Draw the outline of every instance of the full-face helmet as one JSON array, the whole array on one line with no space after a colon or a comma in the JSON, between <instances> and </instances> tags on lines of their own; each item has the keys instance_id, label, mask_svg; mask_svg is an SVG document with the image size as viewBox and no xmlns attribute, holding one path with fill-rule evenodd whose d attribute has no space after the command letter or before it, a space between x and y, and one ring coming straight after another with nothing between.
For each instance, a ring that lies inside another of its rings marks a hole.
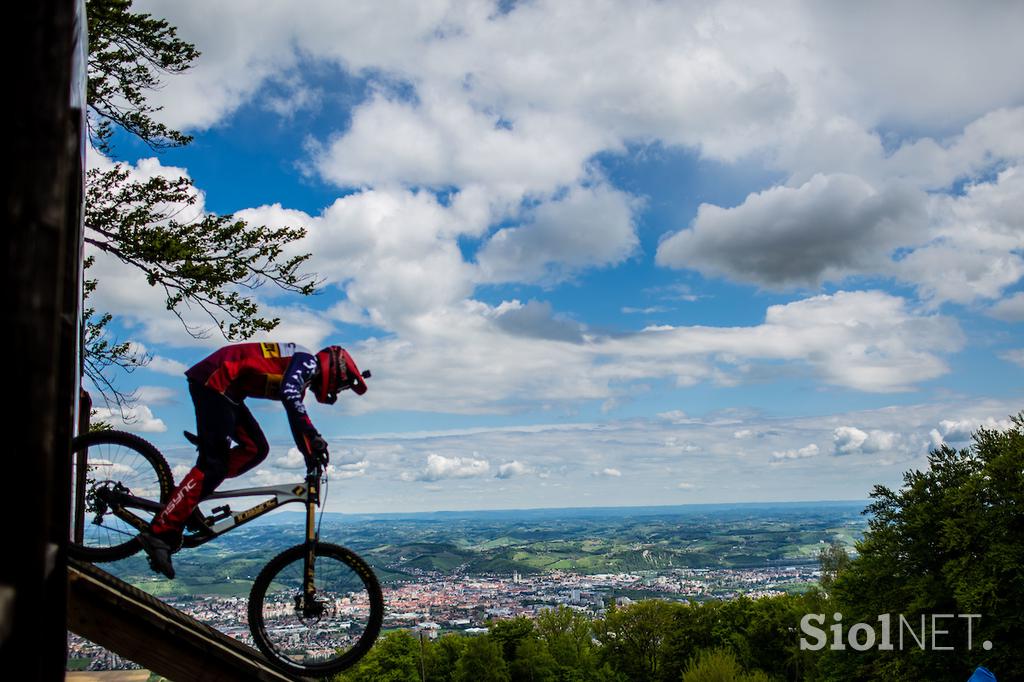
<instances>
[{"instance_id":1,"label":"full-face helmet","mask_svg":"<svg viewBox=\"0 0 1024 682\"><path fill-rule=\"evenodd\" d=\"M362 395L368 390L363 375L359 370L349 353L339 346L333 345L320 350L316 355L319 367L318 373L314 376L311 387L316 398L319 402L329 404L335 403L338 393L342 390L350 388L357 394Z\"/></svg>"}]
</instances>

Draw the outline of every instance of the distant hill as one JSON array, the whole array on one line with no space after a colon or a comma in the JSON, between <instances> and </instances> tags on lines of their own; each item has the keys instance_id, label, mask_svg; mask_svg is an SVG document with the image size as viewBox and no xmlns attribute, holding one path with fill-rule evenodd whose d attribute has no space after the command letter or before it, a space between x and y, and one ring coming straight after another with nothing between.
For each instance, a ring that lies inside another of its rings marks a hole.
<instances>
[{"instance_id":1,"label":"distant hill","mask_svg":"<svg viewBox=\"0 0 1024 682\"><path fill-rule=\"evenodd\" d=\"M788 516L801 515L818 510L826 511L849 510L859 514L868 504L869 500L826 500L820 501L730 503L610 507L584 507L441 511L423 512L363 513L324 512L323 519L341 522L364 521L420 521L461 520L522 521L614 518L618 519L647 516L702 516L711 515L735 519L756 515ZM285 524L302 523L305 513L288 511L272 514L253 522L260 524Z\"/></svg>"}]
</instances>

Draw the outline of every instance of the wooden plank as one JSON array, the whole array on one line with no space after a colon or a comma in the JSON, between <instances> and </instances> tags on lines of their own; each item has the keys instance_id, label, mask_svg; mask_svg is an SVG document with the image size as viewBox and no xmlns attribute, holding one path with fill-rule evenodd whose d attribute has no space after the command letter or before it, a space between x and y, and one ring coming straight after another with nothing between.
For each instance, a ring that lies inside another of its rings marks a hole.
<instances>
[{"instance_id":1,"label":"wooden plank","mask_svg":"<svg viewBox=\"0 0 1024 682\"><path fill-rule=\"evenodd\" d=\"M68 568L69 601L68 608L68 629L169 679L202 682L264 680L272 682L298 679L276 671L258 651L173 608L156 598L88 563L70 560Z\"/></svg>"}]
</instances>

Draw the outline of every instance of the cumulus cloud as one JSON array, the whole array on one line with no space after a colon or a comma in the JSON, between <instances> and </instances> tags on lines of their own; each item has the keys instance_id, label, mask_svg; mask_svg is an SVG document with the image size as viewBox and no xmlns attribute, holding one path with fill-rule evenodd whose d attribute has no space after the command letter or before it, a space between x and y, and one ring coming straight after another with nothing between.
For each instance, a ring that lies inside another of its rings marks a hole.
<instances>
[{"instance_id":1,"label":"cumulus cloud","mask_svg":"<svg viewBox=\"0 0 1024 682\"><path fill-rule=\"evenodd\" d=\"M744 381L748 375L756 379L756 369L762 362L778 363L810 371L829 384L880 393L908 390L919 382L941 376L948 371L944 356L963 347L963 334L953 318L913 311L901 297L875 292L839 292L770 307L762 324L744 327L660 326L625 335L585 335L582 343L509 334L495 324L495 309L478 302L420 317L403 338L373 340L356 346L362 364L383 370L374 380L376 389L363 397L353 409L417 409L465 412L503 412L537 401L607 400L629 390L634 382L666 378L684 386L703 382ZM500 362L495 362L495 348L500 348Z\"/></svg>"},{"instance_id":2,"label":"cumulus cloud","mask_svg":"<svg viewBox=\"0 0 1024 682\"><path fill-rule=\"evenodd\" d=\"M301 452L295 446L288 450L286 454L273 460L274 465L280 468L293 470L298 469L305 469L305 458Z\"/></svg>"},{"instance_id":3,"label":"cumulus cloud","mask_svg":"<svg viewBox=\"0 0 1024 682\"><path fill-rule=\"evenodd\" d=\"M885 431L873 430L866 432L853 426L843 426L835 429L833 433L834 451L835 455L865 454L890 451L897 444L898 434Z\"/></svg>"},{"instance_id":4,"label":"cumulus cloud","mask_svg":"<svg viewBox=\"0 0 1024 682\"><path fill-rule=\"evenodd\" d=\"M148 358L148 362L144 365L146 369L162 374L174 376L178 376L184 373L188 367L184 364L175 360L155 355L153 355L145 345L137 341L133 341L129 343L130 353L138 358Z\"/></svg>"},{"instance_id":5,"label":"cumulus cloud","mask_svg":"<svg viewBox=\"0 0 1024 682\"><path fill-rule=\"evenodd\" d=\"M904 299L877 292L840 292L769 307L764 324L751 327L716 328L704 327L656 327L626 339L606 340L605 345L640 365L643 361L661 361L661 375L672 373L671 357L713 355L734 364L742 360L775 359L807 363L828 382L861 390L884 392L905 390L916 382L942 375L948 370L940 355L957 350L963 345L963 336L954 320L935 315L920 315L908 310ZM679 377L683 383L710 378L712 374L706 363L678 369L696 373Z\"/></svg>"},{"instance_id":6,"label":"cumulus cloud","mask_svg":"<svg viewBox=\"0 0 1024 682\"><path fill-rule=\"evenodd\" d=\"M477 257L483 281L493 282L510 281L557 281L584 267L616 264L629 256L638 244L632 214L631 200L625 193L603 186L573 188L563 197L542 204L535 209L527 222L517 227L504 228L495 233L479 252Z\"/></svg>"},{"instance_id":7,"label":"cumulus cloud","mask_svg":"<svg viewBox=\"0 0 1024 682\"><path fill-rule=\"evenodd\" d=\"M770 307L762 324L735 327L661 326L613 337L585 329L543 301L488 303L473 299L482 283L555 283L591 268L612 267L638 254L638 200L600 173L594 156L653 141L692 150L706 160L763 160L782 175L784 184L751 195L734 208L705 205L691 226L662 242L657 261L772 287L811 285L859 274L891 275L912 284L932 301L994 299L1020 274L1020 175L1012 160L1020 157L1022 85L1012 66L1024 56L1018 40L993 43L988 37L1006 32L1007 17L984 11L962 32L963 12L952 3L929 6L931 32L924 36L905 10L870 11L790 4L767 11L724 4L522 2L500 13L487 3L420 3L402 10L377 2L340 14L328 3L312 2L300 14L279 7L252 14L227 5L197 11L187 3L149 8L169 19L205 53L195 71L155 95L171 126L208 127L273 82L263 93L312 87L292 77L303 59L334 66L366 86L364 99L338 117L335 131L309 145L309 167L323 179L351 190L318 214L269 204L238 213L252 222L306 226L309 234L293 251L314 254L311 265L342 298L324 315L286 304L268 309L283 320L280 332L315 347L345 323L370 326L375 334L355 347L375 372L374 390L350 409L408 409L492 412L566 400L608 400L648 379L731 385L755 379L768 362L787 371L808 371L830 385L880 392L906 390L948 372L944 357L965 343L956 321L881 292L841 292ZM140 335L184 346L217 343L186 338L177 321L155 317L161 303L136 276L113 273L97 294L140 324ZM950 61L941 87L921 95L881 86L879 64L900 63L905 55L918 65ZM884 60L850 48L848 21L867 34L903 35L877 47ZM973 179L959 196L923 196L963 178ZM160 172L159 162L145 162L136 172ZM916 132L894 139L886 125ZM924 119L937 126L921 133L913 126ZM937 35L957 35L954 46Z\"/></svg>"},{"instance_id":8,"label":"cumulus cloud","mask_svg":"<svg viewBox=\"0 0 1024 682\"><path fill-rule=\"evenodd\" d=\"M936 428L930 431L931 444L937 447L944 444L951 444L962 445L971 441L973 434L980 428L985 428L991 430L1004 430L1010 427L1009 420L988 416L984 417L978 417L955 419L942 419Z\"/></svg>"},{"instance_id":9,"label":"cumulus cloud","mask_svg":"<svg viewBox=\"0 0 1024 682\"><path fill-rule=\"evenodd\" d=\"M94 408L96 412L92 421L111 423L117 429L140 433L162 433L167 431L167 426L163 420L155 416L147 405L137 404L120 410L103 407Z\"/></svg>"},{"instance_id":10,"label":"cumulus cloud","mask_svg":"<svg viewBox=\"0 0 1024 682\"><path fill-rule=\"evenodd\" d=\"M179 361L161 356L153 356L150 361L145 367L151 371L172 376L181 376L188 368L188 366Z\"/></svg>"},{"instance_id":11,"label":"cumulus cloud","mask_svg":"<svg viewBox=\"0 0 1024 682\"><path fill-rule=\"evenodd\" d=\"M516 301L500 306L496 312L495 321L499 328L512 334L530 337L579 343L583 341L583 326L564 317L560 317L555 314L550 303L531 300L525 304L520 304Z\"/></svg>"},{"instance_id":12,"label":"cumulus cloud","mask_svg":"<svg viewBox=\"0 0 1024 682\"><path fill-rule=\"evenodd\" d=\"M832 139L809 142L817 157L800 161L816 173L804 181L802 172L794 172L789 183L749 195L740 205L729 209L704 203L690 226L665 238L658 248L657 263L772 288L812 286L857 275L891 276L916 287L921 295L935 304L950 301L966 304L981 299L998 299L1003 290L1024 277L1024 261L1019 254L1024 242L1024 170L1019 161L1024 157L1024 107L992 112L966 127L961 135L944 144L928 139L908 142L886 157L877 137L862 144L873 151L863 163L839 163L819 156L832 152L849 161L854 155ZM969 178L962 194L924 193ZM994 310L994 315L1014 315L1012 302L1006 311ZM834 168L830 175L820 170Z\"/></svg>"},{"instance_id":13,"label":"cumulus cloud","mask_svg":"<svg viewBox=\"0 0 1024 682\"><path fill-rule=\"evenodd\" d=\"M921 234L922 196L905 188L895 187L879 192L859 178L846 175L829 176L817 175L799 188L779 187L752 195L739 207L728 209L706 204L701 206L692 227L669 237L658 247L657 260L659 264L679 268L684 267L770 287L817 284L826 279L841 279L843 275L864 269L884 269L889 253L899 245L913 242L915 233Z\"/></svg>"},{"instance_id":14,"label":"cumulus cloud","mask_svg":"<svg viewBox=\"0 0 1024 682\"><path fill-rule=\"evenodd\" d=\"M610 468L605 468L599 471L594 472L595 476L610 478L619 478L623 475L619 469L608 467Z\"/></svg>"},{"instance_id":15,"label":"cumulus cloud","mask_svg":"<svg viewBox=\"0 0 1024 682\"><path fill-rule=\"evenodd\" d=\"M931 241L909 253L892 267L893 273L901 279L916 285L923 296L935 302L950 301L967 304L979 299L999 299L1004 289L1024 277L1024 261L1019 254L1024 244L1024 166L1013 166L1000 172L993 181L975 183L967 186L962 196L937 196L931 200ZM1011 299L992 309L994 316L1012 319L1019 304Z\"/></svg>"},{"instance_id":16,"label":"cumulus cloud","mask_svg":"<svg viewBox=\"0 0 1024 682\"><path fill-rule=\"evenodd\" d=\"M505 479L523 475L530 472L532 470L525 464L517 460L504 463L500 465L496 478Z\"/></svg>"},{"instance_id":17,"label":"cumulus cloud","mask_svg":"<svg viewBox=\"0 0 1024 682\"><path fill-rule=\"evenodd\" d=\"M345 463L332 463L328 465L327 470L328 476L333 478L346 479L361 477L366 475L370 466L368 460L360 460L360 461Z\"/></svg>"},{"instance_id":18,"label":"cumulus cloud","mask_svg":"<svg viewBox=\"0 0 1024 682\"><path fill-rule=\"evenodd\" d=\"M473 457L447 457L431 452L427 457L426 467L417 475L407 475L405 480L434 481L456 478L472 478L486 475L491 467L487 460Z\"/></svg>"},{"instance_id":19,"label":"cumulus cloud","mask_svg":"<svg viewBox=\"0 0 1024 682\"><path fill-rule=\"evenodd\" d=\"M458 207L442 207L431 193L401 190L367 190L340 198L316 217L274 205L239 212L239 216L248 220L275 226L305 225L310 236L292 247L296 253L315 253L313 266L325 279L325 284L340 287L346 298L330 312L341 321L370 324L389 329L398 329L411 318L455 303L470 295L472 288L471 267L464 262L454 237L460 234Z\"/></svg>"},{"instance_id":20,"label":"cumulus cloud","mask_svg":"<svg viewBox=\"0 0 1024 682\"><path fill-rule=\"evenodd\" d=\"M655 418L634 418L598 423L552 422L494 428L481 427L332 438L332 454L352 451L353 464L367 460L364 476L369 485L352 488L330 510L377 510L517 508L578 505L584 491L613 504L678 504L683 490L688 501L701 502L831 499L863 499L876 483L899 487L904 470L925 467L931 432L944 420L985 422L989 415L1013 414L1019 401L970 400L960 399L924 404L902 402L885 408L808 416L770 416L732 411L705 415L677 424ZM832 456L836 428L851 425L868 435L877 432L896 435L893 448L866 456ZM489 459L490 467L478 476L430 481L420 478L430 454L467 458L472 459ZM520 481L496 477L501 465L516 462L529 470ZM739 429L765 434L763 438L737 442L733 435ZM773 453L798 455L812 443L819 448L817 456L773 457ZM623 475L599 475L603 469L614 469ZM693 489L676 488L678 482L693 483ZM293 470L283 480L295 481Z\"/></svg>"},{"instance_id":21,"label":"cumulus cloud","mask_svg":"<svg viewBox=\"0 0 1024 682\"><path fill-rule=\"evenodd\" d=\"M988 314L998 319L1009 322L1020 322L1024 321L1024 292L1018 292L994 304L988 311Z\"/></svg>"}]
</instances>

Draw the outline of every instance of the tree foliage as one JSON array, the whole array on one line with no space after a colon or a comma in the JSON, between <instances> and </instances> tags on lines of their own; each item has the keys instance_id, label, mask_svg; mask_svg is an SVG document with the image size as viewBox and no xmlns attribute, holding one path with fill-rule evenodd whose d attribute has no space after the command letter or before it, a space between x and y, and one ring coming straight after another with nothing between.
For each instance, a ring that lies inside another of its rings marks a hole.
<instances>
[{"instance_id":1,"label":"tree foliage","mask_svg":"<svg viewBox=\"0 0 1024 682\"><path fill-rule=\"evenodd\" d=\"M388 632L381 636L367 655L354 668L338 675L336 679L346 682L417 682L421 680L420 669L420 644L415 636L405 629Z\"/></svg>"},{"instance_id":2,"label":"tree foliage","mask_svg":"<svg viewBox=\"0 0 1024 682\"><path fill-rule=\"evenodd\" d=\"M966 679L977 665L985 665L1001 679L1024 679L1024 664L1017 650L1024 637L1024 474L1024 411L1011 418L1011 426L1003 432L982 428L974 435L971 447L957 450L945 445L930 451L927 470L906 472L900 491L877 485L871 495L869 531L858 547L859 556L837 577L833 592L845 621L873 623L879 614L902 614L911 622L918 622L920 614L979 614L981 618L972 622L973 648L967 649L967 618L945 619L941 645L955 645L955 651L923 651L915 645L889 652L830 652L833 679ZM989 652L979 645L986 639L994 644Z\"/></svg>"},{"instance_id":3,"label":"tree foliage","mask_svg":"<svg viewBox=\"0 0 1024 682\"><path fill-rule=\"evenodd\" d=\"M302 229L252 226L229 215L182 216L196 201L197 195L189 180L182 178L172 180L158 175L142 182L130 180L128 170L121 166L106 172L90 171L86 207L87 243L142 271L149 285L163 288L167 309L181 318L180 306L191 302L204 310L227 338L247 338L258 332L273 329L280 320L259 318L257 304L239 292L238 288L255 288L268 280L286 290L310 295L315 284L298 270L309 255L283 256L284 247L306 234Z\"/></svg>"},{"instance_id":4,"label":"tree foliage","mask_svg":"<svg viewBox=\"0 0 1024 682\"><path fill-rule=\"evenodd\" d=\"M89 43L87 94L90 134L93 146L106 155L112 151L112 136L118 127L137 137L154 149L186 145L192 138L157 121L152 117L161 109L146 102L147 92L159 89L163 75L183 73L200 54L194 46L178 38L175 29L167 21L131 11L132 0L88 0L87 7Z\"/></svg>"},{"instance_id":5,"label":"tree foliage","mask_svg":"<svg viewBox=\"0 0 1024 682\"><path fill-rule=\"evenodd\" d=\"M693 657L682 675L682 682L770 682L771 678L762 671L746 672L729 649L712 649L701 651Z\"/></svg>"},{"instance_id":6,"label":"tree foliage","mask_svg":"<svg viewBox=\"0 0 1024 682\"><path fill-rule=\"evenodd\" d=\"M462 655L459 659L457 664L454 678L455 682L511 682L508 667L502 655L501 645L489 635L483 635L469 639Z\"/></svg>"},{"instance_id":7,"label":"tree foliage","mask_svg":"<svg viewBox=\"0 0 1024 682\"><path fill-rule=\"evenodd\" d=\"M845 547L841 543L833 542L821 548L818 557L819 564L821 571L820 584L823 590L828 591L840 573L849 565L850 557Z\"/></svg>"},{"instance_id":8,"label":"tree foliage","mask_svg":"<svg viewBox=\"0 0 1024 682\"><path fill-rule=\"evenodd\" d=\"M247 291L269 282L285 290L307 295L315 291L315 281L301 270L309 255L287 254L287 247L305 235L304 228L255 226L233 216L202 213L196 206L199 195L189 178L153 177L145 180L133 179L126 166L116 165L108 170L90 170L87 175L85 222L87 244L143 272L149 285L162 289L166 308L184 322L184 311L194 306L204 312L227 340L239 340L275 328L280 320L260 316L259 307ZM186 72L200 55L194 46L179 38L167 21L132 11L132 0L88 0L86 7L89 26L88 99L90 139L94 148L105 155L114 153L114 135L119 129L156 150L188 144L193 138L155 119L161 108L149 104L148 95L161 86L163 77ZM132 399L116 389L113 377L118 370L132 371L150 360L132 344L112 338L108 328L113 314L98 311L87 301L98 285L97 278L87 278L84 292L87 303L83 319L84 369L105 400L124 408ZM205 333L202 327L185 326L194 337Z\"/></svg>"}]
</instances>

